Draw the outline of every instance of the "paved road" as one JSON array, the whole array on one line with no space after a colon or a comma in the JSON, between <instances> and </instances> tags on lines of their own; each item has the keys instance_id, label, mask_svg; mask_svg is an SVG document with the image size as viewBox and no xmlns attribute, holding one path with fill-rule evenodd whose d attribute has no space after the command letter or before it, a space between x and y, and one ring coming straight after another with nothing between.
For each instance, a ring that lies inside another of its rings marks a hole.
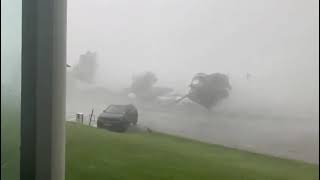
<instances>
[{"instance_id":1,"label":"paved road","mask_svg":"<svg viewBox=\"0 0 320 180\"><path fill-rule=\"evenodd\" d=\"M198 113L192 112L187 113L177 112L166 112L144 111L140 114L140 123L156 130L212 143L219 144L240 149L292 159L302 160L308 162L319 164L319 129L315 120L310 119L277 117L241 116L215 113L210 111L204 116L205 112Z\"/></svg>"}]
</instances>

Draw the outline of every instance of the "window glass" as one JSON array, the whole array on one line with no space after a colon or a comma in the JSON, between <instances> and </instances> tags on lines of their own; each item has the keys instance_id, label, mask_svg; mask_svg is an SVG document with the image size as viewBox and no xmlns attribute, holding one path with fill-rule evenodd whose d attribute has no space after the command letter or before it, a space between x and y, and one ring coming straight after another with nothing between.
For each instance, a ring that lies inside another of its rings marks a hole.
<instances>
[{"instance_id":1,"label":"window glass","mask_svg":"<svg viewBox=\"0 0 320 180\"><path fill-rule=\"evenodd\" d=\"M1 0L1 180L19 180L19 163L20 155L19 151L20 141L20 94L21 56L21 16L22 12L21 7L21 0Z\"/></svg>"}]
</instances>

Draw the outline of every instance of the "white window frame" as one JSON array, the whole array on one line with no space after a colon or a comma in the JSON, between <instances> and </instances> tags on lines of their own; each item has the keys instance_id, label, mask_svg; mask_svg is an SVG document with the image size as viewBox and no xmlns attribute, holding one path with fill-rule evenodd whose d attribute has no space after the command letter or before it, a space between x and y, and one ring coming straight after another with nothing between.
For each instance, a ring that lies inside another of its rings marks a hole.
<instances>
[{"instance_id":1,"label":"white window frame","mask_svg":"<svg viewBox=\"0 0 320 180\"><path fill-rule=\"evenodd\" d=\"M21 87L21 146L20 169L20 180L64 180L65 158L65 88L66 79L65 77L66 71L66 0L22 0L22 60L21 64L22 68Z\"/></svg>"}]
</instances>

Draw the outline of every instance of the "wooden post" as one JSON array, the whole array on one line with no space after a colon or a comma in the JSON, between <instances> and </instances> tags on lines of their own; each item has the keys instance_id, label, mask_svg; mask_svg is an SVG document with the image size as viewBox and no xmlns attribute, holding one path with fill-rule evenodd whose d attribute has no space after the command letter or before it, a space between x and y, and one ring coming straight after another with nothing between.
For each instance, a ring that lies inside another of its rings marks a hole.
<instances>
[{"instance_id":1,"label":"wooden post","mask_svg":"<svg viewBox=\"0 0 320 180\"><path fill-rule=\"evenodd\" d=\"M81 121L83 125L84 118L83 114L81 117Z\"/></svg>"},{"instance_id":2,"label":"wooden post","mask_svg":"<svg viewBox=\"0 0 320 180\"><path fill-rule=\"evenodd\" d=\"M91 126L91 122L94 110L93 108L90 116L89 125L90 126Z\"/></svg>"}]
</instances>

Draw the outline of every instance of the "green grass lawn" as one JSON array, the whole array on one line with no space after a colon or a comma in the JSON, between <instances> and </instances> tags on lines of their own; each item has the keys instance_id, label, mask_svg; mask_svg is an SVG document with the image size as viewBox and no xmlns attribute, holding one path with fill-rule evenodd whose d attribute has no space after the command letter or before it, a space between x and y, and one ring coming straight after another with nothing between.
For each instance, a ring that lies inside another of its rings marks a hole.
<instances>
[{"instance_id":1,"label":"green grass lawn","mask_svg":"<svg viewBox=\"0 0 320 180\"><path fill-rule=\"evenodd\" d=\"M106 130L92 128L73 123L67 123L66 167L66 180L315 180L319 177L318 166L296 161L282 159L236 150L177 137L156 133L113 133Z\"/></svg>"},{"instance_id":2,"label":"green grass lawn","mask_svg":"<svg viewBox=\"0 0 320 180\"><path fill-rule=\"evenodd\" d=\"M20 115L18 109L17 103L13 104L6 104L5 105L1 104L1 180L18 180L20 176L19 172L20 170L20 148L19 150L20 144L20 121L19 123ZM0 102L3 103L5 102Z\"/></svg>"}]
</instances>

